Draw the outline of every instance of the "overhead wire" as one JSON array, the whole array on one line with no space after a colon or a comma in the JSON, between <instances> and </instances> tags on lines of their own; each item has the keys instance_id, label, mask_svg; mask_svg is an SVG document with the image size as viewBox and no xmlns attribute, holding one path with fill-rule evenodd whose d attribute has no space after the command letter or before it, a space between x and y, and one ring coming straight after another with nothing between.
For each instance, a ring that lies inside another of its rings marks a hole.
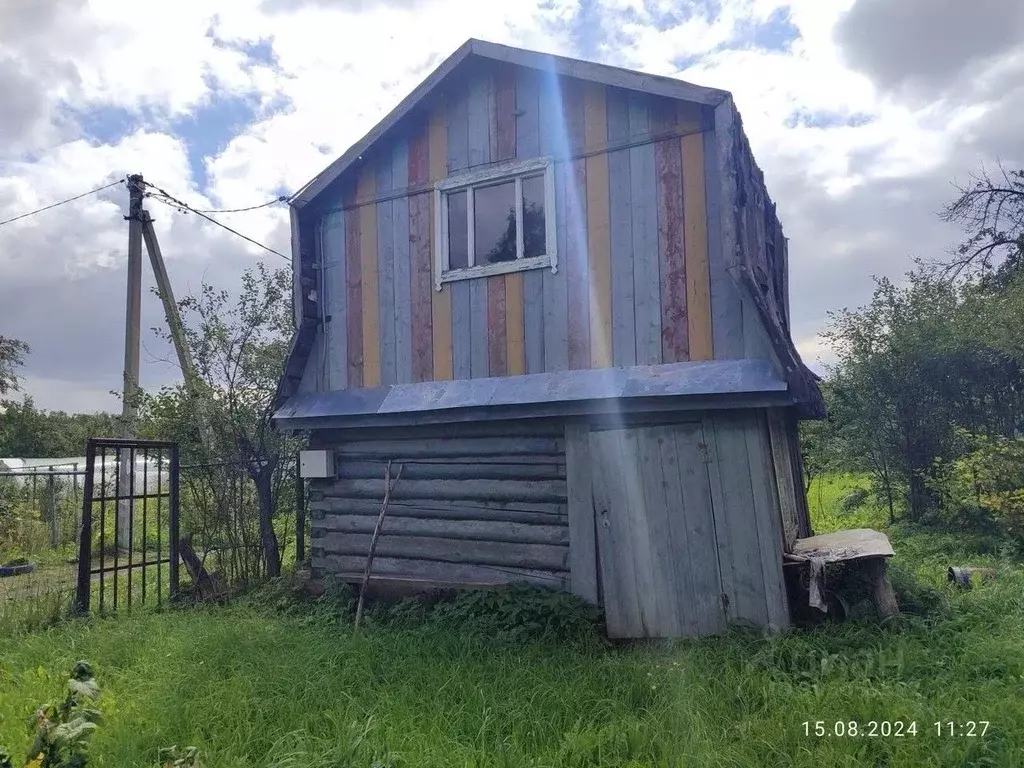
<instances>
[{"instance_id":1,"label":"overhead wire","mask_svg":"<svg viewBox=\"0 0 1024 768\"><path fill-rule=\"evenodd\" d=\"M97 188L89 190L74 196L34 210L13 217L0 222L0 227L53 209L97 193L122 183L127 180L123 177L115 181Z\"/></svg>"},{"instance_id":2,"label":"overhead wire","mask_svg":"<svg viewBox=\"0 0 1024 768\"><path fill-rule=\"evenodd\" d=\"M191 212L260 248L290 262L291 259L278 251L232 228L213 218L205 211L194 208L185 203L162 188L147 181L142 181L143 185L152 190L145 193L147 197L156 200L185 213ZM280 199L246 209L237 209L237 211L225 210L217 212L224 213L236 212L243 210L253 210L280 202Z\"/></svg>"},{"instance_id":3,"label":"overhead wire","mask_svg":"<svg viewBox=\"0 0 1024 768\"><path fill-rule=\"evenodd\" d=\"M257 210L289 201L289 197L283 195L264 203L247 207L230 209L196 209L195 213L206 214L239 213Z\"/></svg>"}]
</instances>

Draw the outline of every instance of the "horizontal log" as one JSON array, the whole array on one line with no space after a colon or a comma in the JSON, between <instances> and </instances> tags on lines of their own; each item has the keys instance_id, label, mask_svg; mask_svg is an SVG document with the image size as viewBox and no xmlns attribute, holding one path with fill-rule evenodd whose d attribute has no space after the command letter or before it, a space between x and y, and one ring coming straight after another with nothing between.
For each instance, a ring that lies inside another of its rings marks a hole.
<instances>
[{"instance_id":1,"label":"horizontal log","mask_svg":"<svg viewBox=\"0 0 1024 768\"><path fill-rule=\"evenodd\" d=\"M471 542L409 536L389 535L385 532L377 539L376 554L381 557L410 558L468 564L552 570L563 570L567 568L568 547L559 545L529 544L475 541ZM314 540L317 548L322 548L325 554L350 555L365 558L369 550L371 535L332 532Z\"/></svg>"},{"instance_id":2,"label":"horizontal log","mask_svg":"<svg viewBox=\"0 0 1024 768\"><path fill-rule=\"evenodd\" d=\"M404 462L408 465L426 465L441 464L445 465L460 464L481 465L486 464L513 465L527 465L536 464L548 466L558 466L564 470L566 463L564 454L553 455L549 454L545 455L536 455L480 456L432 458L421 458Z\"/></svg>"},{"instance_id":3,"label":"horizontal log","mask_svg":"<svg viewBox=\"0 0 1024 768\"><path fill-rule=\"evenodd\" d=\"M375 557L370 582L398 579L421 583L466 587L498 585L521 581L562 589L567 588L568 572L518 568L501 568L427 560ZM338 575L342 580L357 583L361 581L366 560L365 556L361 557L324 554L319 555L314 552L311 565L315 570Z\"/></svg>"},{"instance_id":4,"label":"horizontal log","mask_svg":"<svg viewBox=\"0 0 1024 768\"><path fill-rule=\"evenodd\" d=\"M445 463L439 462L423 463L416 462L403 464L401 480L430 479L502 479L541 480L565 478L565 464L533 464L485 462L469 463ZM383 479L387 462L345 459L337 463L337 477L343 479Z\"/></svg>"},{"instance_id":5,"label":"horizontal log","mask_svg":"<svg viewBox=\"0 0 1024 768\"><path fill-rule=\"evenodd\" d=\"M311 447L326 448L343 442L356 440L429 439L470 439L482 437L523 437L536 436L561 437L565 429L561 419L534 419L530 420L496 421L475 423L458 423L436 424L412 427L397 427L393 426L368 428L318 430L311 435Z\"/></svg>"},{"instance_id":6,"label":"horizontal log","mask_svg":"<svg viewBox=\"0 0 1024 768\"><path fill-rule=\"evenodd\" d=\"M461 500L528 501L566 503L566 482L558 480L535 481L501 480L408 480L401 478L394 485L391 495L391 499L432 499L454 501ZM353 498L382 499L384 491L383 478L376 480L357 480L349 479L337 480L324 490L326 494Z\"/></svg>"},{"instance_id":7,"label":"horizontal log","mask_svg":"<svg viewBox=\"0 0 1024 768\"><path fill-rule=\"evenodd\" d=\"M428 519L469 520L487 520L512 522L568 525L567 505L550 503L495 502L483 501L454 502L423 499L389 501L389 511L403 516ZM380 512L381 500L355 499L336 497L328 497L324 499L311 501L309 507L314 519L337 513L362 514L376 515Z\"/></svg>"},{"instance_id":8,"label":"horizontal log","mask_svg":"<svg viewBox=\"0 0 1024 768\"><path fill-rule=\"evenodd\" d=\"M423 439L346 441L334 446L338 459L351 458L365 458L399 462L405 459L459 457L467 458L493 456L527 455L532 456L543 455L564 456L564 439L529 437L488 437L473 439Z\"/></svg>"},{"instance_id":9,"label":"horizontal log","mask_svg":"<svg viewBox=\"0 0 1024 768\"><path fill-rule=\"evenodd\" d=\"M401 535L469 541L486 541L520 543L536 543L569 546L569 531L567 525L543 525L495 521L428 519L391 515L391 508L384 521L380 532L389 535ZM313 537L331 532L370 534L374 530L377 520L377 514L346 514L342 515L329 515L322 519L312 521Z\"/></svg>"}]
</instances>

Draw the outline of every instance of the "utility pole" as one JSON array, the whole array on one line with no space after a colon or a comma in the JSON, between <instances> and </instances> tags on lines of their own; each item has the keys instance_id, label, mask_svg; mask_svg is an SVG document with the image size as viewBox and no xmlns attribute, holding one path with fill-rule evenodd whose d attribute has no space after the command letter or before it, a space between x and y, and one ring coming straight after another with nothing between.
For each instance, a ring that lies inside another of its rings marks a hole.
<instances>
[{"instance_id":1,"label":"utility pole","mask_svg":"<svg viewBox=\"0 0 1024 768\"><path fill-rule=\"evenodd\" d=\"M142 266L142 209L144 197L143 176L136 174L128 176L129 202L129 212L127 218L129 225L125 344L122 414L122 426L123 438L135 437L139 387ZM119 547L128 548L131 536L131 522L133 499L125 498L117 502L116 540ZM132 451L122 454L119 470L120 496L128 496L134 469L129 460Z\"/></svg>"}]
</instances>

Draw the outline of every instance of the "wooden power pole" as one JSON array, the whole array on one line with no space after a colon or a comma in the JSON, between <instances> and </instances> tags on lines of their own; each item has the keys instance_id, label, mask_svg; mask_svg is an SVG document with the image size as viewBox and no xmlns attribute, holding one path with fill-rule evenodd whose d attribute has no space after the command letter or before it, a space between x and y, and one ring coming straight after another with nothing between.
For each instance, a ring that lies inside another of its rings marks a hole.
<instances>
[{"instance_id":1,"label":"wooden power pole","mask_svg":"<svg viewBox=\"0 0 1024 768\"><path fill-rule=\"evenodd\" d=\"M122 414L122 431L125 438L135 437L139 387L142 266L142 210L144 195L142 175L136 174L128 176L129 202L129 212L127 218L129 225L125 344ZM131 535L130 521L133 499L119 499L117 506L116 539L119 547L127 548ZM119 468L120 495L127 496L134 471L128 460L130 452L126 452L122 457Z\"/></svg>"}]
</instances>

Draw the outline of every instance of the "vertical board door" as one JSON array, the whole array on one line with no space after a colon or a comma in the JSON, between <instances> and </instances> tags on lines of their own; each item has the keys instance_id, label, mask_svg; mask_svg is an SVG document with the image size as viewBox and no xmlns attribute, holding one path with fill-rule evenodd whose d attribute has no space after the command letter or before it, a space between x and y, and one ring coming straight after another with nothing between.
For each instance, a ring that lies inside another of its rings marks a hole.
<instances>
[{"instance_id":1,"label":"vertical board door","mask_svg":"<svg viewBox=\"0 0 1024 768\"><path fill-rule=\"evenodd\" d=\"M595 470L593 484L599 558L608 635L615 638L713 635L725 629L721 578L713 516L706 447L700 422L661 426L593 431L590 435L590 448Z\"/></svg>"}]
</instances>

